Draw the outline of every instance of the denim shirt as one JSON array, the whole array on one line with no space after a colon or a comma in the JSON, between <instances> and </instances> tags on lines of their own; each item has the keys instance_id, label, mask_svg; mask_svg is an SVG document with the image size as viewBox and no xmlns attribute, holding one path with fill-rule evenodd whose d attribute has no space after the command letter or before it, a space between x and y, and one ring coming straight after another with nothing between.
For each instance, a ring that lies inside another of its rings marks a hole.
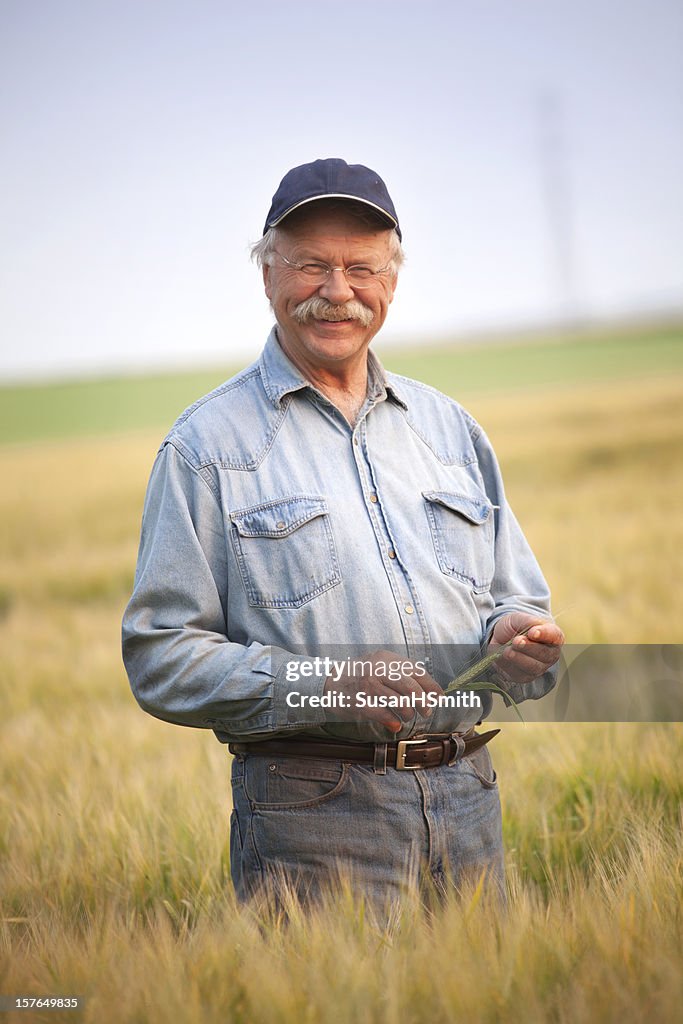
<instances>
[{"instance_id":1,"label":"denim shirt","mask_svg":"<svg viewBox=\"0 0 683 1024\"><path fill-rule=\"evenodd\" d=\"M482 429L454 400L419 382L384 371L375 356L369 352L367 398L353 428L329 400L309 383L283 354L274 328L258 361L189 408L174 425L157 454L146 496L134 591L123 620L123 655L134 695L144 710L171 723L213 729L220 741L254 739L297 731L387 740L389 734L379 726L331 726L323 709L288 707L287 665L306 651L386 648L402 657L423 658L442 684L455 669L447 654L456 645L479 652L499 618L514 610L549 617L549 589L507 501L495 455ZM480 712L436 710L429 732L448 731L491 712L488 692ZM515 701L542 696L554 684L551 672L528 685L507 687ZM326 676L322 670L295 683L301 694L322 695ZM403 726L399 739L426 729L417 719Z\"/></svg>"}]
</instances>

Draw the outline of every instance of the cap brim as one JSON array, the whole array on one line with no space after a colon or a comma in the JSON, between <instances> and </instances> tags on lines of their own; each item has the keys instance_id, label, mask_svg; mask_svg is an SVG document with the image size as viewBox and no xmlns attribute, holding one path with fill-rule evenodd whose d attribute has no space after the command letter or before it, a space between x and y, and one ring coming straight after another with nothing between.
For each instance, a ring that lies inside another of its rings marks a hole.
<instances>
[{"instance_id":1,"label":"cap brim","mask_svg":"<svg viewBox=\"0 0 683 1024\"><path fill-rule=\"evenodd\" d=\"M398 228L398 222L385 210L381 207L363 198L345 193L325 193L302 200L290 207L275 220L269 221L267 227L274 227L278 225L295 210L310 203L325 199L341 199L356 202L369 207L381 215L387 222L389 227Z\"/></svg>"}]
</instances>

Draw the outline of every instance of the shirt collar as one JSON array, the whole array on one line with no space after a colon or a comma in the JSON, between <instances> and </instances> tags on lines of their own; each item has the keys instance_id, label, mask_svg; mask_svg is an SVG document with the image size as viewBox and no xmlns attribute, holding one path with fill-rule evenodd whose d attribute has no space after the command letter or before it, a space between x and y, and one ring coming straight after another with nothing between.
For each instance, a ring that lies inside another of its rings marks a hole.
<instances>
[{"instance_id":1,"label":"shirt collar","mask_svg":"<svg viewBox=\"0 0 683 1024\"><path fill-rule=\"evenodd\" d=\"M278 407L284 395L309 386L310 382L304 378L300 372L285 355L278 342L274 325L269 335L260 360L260 369L264 388L268 397L272 404Z\"/></svg>"},{"instance_id":2,"label":"shirt collar","mask_svg":"<svg viewBox=\"0 0 683 1024\"><path fill-rule=\"evenodd\" d=\"M397 387L394 381L390 381L386 371L378 358L372 351L368 349L368 398L375 399L392 398L406 410L408 406L401 389Z\"/></svg>"},{"instance_id":3,"label":"shirt collar","mask_svg":"<svg viewBox=\"0 0 683 1024\"><path fill-rule=\"evenodd\" d=\"M278 343L275 325L269 335L260 360L260 368L264 389L269 399L274 406L278 407L284 395L309 387L310 383L286 356ZM368 354L368 397L375 400L391 397L403 407L407 409L407 404L395 383L388 380L386 372L378 358L369 349Z\"/></svg>"}]
</instances>

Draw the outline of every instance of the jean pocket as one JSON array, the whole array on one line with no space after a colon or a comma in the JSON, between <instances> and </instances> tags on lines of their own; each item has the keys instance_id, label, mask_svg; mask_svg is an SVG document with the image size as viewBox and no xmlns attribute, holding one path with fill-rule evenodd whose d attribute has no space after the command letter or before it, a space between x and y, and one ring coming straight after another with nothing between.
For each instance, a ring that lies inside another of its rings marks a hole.
<instances>
[{"instance_id":1,"label":"jean pocket","mask_svg":"<svg viewBox=\"0 0 683 1024\"><path fill-rule=\"evenodd\" d=\"M427 517L438 562L442 572L459 580L477 593L484 593L490 589L494 573L494 506L482 492L475 496L456 492L431 491L423 493Z\"/></svg>"},{"instance_id":2,"label":"jean pocket","mask_svg":"<svg viewBox=\"0 0 683 1024\"><path fill-rule=\"evenodd\" d=\"M472 773L485 788L492 789L497 785L497 775L493 767L491 756L486 746L484 746L475 751L475 752L462 760L463 769Z\"/></svg>"},{"instance_id":3,"label":"jean pocket","mask_svg":"<svg viewBox=\"0 0 683 1024\"><path fill-rule=\"evenodd\" d=\"M260 810L291 809L315 806L337 795L343 788L347 779L347 767L342 761L308 758L270 758L259 756L246 756L244 766L244 791L254 809Z\"/></svg>"},{"instance_id":4,"label":"jean pocket","mask_svg":"<svg viewBox=\"0 0 683 1024\"><path fill-rule=\"evenodd\" d=\"M313 496L292 496L230 513L232 544L250 605L257 607L297 608L340 583L341 578L327 506L324 498Z\"/></svg>"}]
</instances>

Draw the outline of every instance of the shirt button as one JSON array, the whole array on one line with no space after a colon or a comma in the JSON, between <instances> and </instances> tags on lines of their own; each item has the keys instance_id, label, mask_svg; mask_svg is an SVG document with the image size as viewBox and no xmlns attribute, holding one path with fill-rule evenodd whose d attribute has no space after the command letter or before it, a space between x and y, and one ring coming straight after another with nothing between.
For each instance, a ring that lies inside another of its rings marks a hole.
<instances>
[{"instance_id":1,"label":"shirt button","mask_svg":"<svg viewBox=\"0 0 683 1024\"><path fill-rule=\"evenodd\" d=\"M370 501L373 503L377 503L378 499L377 495L373 493L373 494L370 495Z\"/></svg>"},{"instance_id":2,"label":"shirt button","mask_svg":"<svg viewBox=\"0 0 683 1024\"><path fill-rule=\"evenodd\" d=\"M414 609L412 605L411 604L407 604L406 606L405 604L405 612L408 614L412 614L414 613Z\"/></svg>"},{"instance_id":3,"label":"shirt button","mask_svg":"<svg viewBox=\"0 0 683 1024\"><path fill-rule=\"evenodd\" d=\"M359 443L358 438L356 437L354 437L353 440L354 445L358 445Z\"/></svg>"},{"instance_id":4,"label":"shirt button","mask_svg":"<svg viewBox=\"0 0 683 1024\"><path fill-rule=\"evenodd\" d=\"M394 550L389 548L388 552L388 556L391 560L396 558L396 554Z\"/></svg>"},{"instance_id":5,"label":"shirt button","mask_svg":"<svg viewBox=\"0 0 683 1024\"><path fill-rule=\"evenodd\" d=\"M277 522L276 527L279 530L283 530L286 528L286 524L284 521L281 521Z\"/></svg>"}]
</instances>

